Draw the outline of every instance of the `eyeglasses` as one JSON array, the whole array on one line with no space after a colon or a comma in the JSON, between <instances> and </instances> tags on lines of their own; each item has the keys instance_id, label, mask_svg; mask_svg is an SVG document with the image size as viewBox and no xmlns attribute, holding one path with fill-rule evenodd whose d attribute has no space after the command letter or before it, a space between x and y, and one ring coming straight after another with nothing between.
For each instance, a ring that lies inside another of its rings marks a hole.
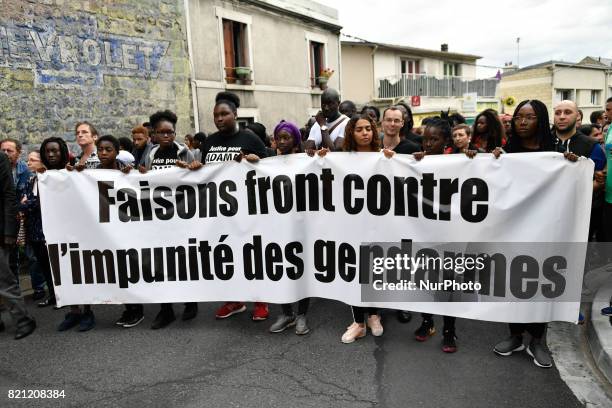
<instances>
[{"instance_id":1,"label":"eyeglasses","mask_svg":"<svg viewBox=\"0 0 612 408\"><path fill-rule=\"evenodd\" d=\"M386 119L382 120L387 123L401 124L400 123L404 120L398 119L384 118Z\"/></svg>"},{"instance_id":2,"label":"eyeglasses","mask_svg":"<svg viewBox=\"0 0 612 408\"><path fill-rule=\"evenodd\" d=\"M175 134L175 131L167 130L163 131L156 131L156 135L161 136L165 136L169 137Z\"/></svg>"},{"instance_id":3,"label":"eyeglasses","mask_svg":"<svg viewBox=\"0 0 612 408\"><path fill-rule=\"evenodd\" d=\"M537 116L533 115L527 115L525 116L516 116L512 119L516 122L520 122L519 123L525 120L529 122L537 121Z\"/></svg>"}]
</instances>

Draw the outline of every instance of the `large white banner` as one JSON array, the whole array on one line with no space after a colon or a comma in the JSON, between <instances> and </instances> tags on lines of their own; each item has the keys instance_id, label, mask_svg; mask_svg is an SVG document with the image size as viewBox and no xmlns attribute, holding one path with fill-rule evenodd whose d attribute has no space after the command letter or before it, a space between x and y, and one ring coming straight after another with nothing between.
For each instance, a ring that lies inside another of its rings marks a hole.
<instances>
[{"instance_id":1,"label":"large white banner","mask_svg":"<svg viewBox=\"0 0 612 408\"><path fill-rule=\"evenodd\" d=\"M195 172L178 168L125 175L111 170L48 171L39 177L44 230L50 254L58 304L146 303L243 300L286 304L308 296L335 299L352 305L375 306L493 321L516 322L573 321L577 320L592 192L593 162L584 159L572 164L556 153L506 154L496 160L489 154L478 154L473 160L461 155L427 156L419 163L410 155L395 155L391 160L378 153L330 153L324 158L300 154L264 159L257 163L210 164Z\"/></svg>"}]
</instances>

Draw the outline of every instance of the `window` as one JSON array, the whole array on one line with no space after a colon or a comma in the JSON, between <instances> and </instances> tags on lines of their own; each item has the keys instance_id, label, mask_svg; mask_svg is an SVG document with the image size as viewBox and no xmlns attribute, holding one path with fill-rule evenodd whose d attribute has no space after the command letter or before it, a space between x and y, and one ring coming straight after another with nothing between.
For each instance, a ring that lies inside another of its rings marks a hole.
<instances>
[{"instance_id":1,"label":"window","mask_svg":"<svg viewBox=\"0 0 612 408\"><path fill-rule=\"evenodd\" d=\"M250 67L247 34L247 24L227 19L222 19L224 47L225 65L226 80L232 84L239 76L246 75L243 70L236 71L236 67Z\"/></svg>"},{"instance_id":2,"label":"window","mask_svg":"<svg viewBox=\"0 0 612 408\"><path fill-rule=\"evenodd\" d=\"M400 67L402 75L407 74L419 74L420 72L419 61L415 60L401 59Z\"/></svg>"},{"instance_id":3,"label":"window","mask_svg":"<svg viewBox=\"0 0 612 408\"><path fill-rule=\"evenodd\" d=\"M600 97L601 91L599 90L591 90L590 97L590 101L591 105L599 105L600 103Z\"/></svg>"},{"instance_id":4,"label":"window","mask_svg":"<svg viewBox=\"0 0 612 408\"><path fill-rule=\"evenodd\" d=\"M312 87L316 87L318 84L318 79L321 75L321 73L325 68L325 45L326 44L314 41L309 41L310 62L311 84Z\"/></svg>"},{"instance_id":5,"label":"window","mask_svg":"<svg viewBox=\"0 0 612 408\"><path fill-rule=\"evenodd\" d=\"M557 89L556 93L558 101L567 100L573 100L573 94L574 94L573 90L569 89Z\"/></svg>"},{"instance_id":6,"label":"window","mask_svg":"<svg viewBox=\"0 0 612 408\"><path fill-rule=\"evenodd\" d=\"M456 63L444 63L444 76L460 76L460 64Z\"/></svg>"},{"instance_id":7,"label":"window","mask_svg":"<svg viewBox=\"0 0 612 408\"><path fill-rule=\"evenodd\" d=\"M238 124L240 129L243 130L245 129L247 125L254 123L255 121L253 117L239 117L237 118L237 122Z\"/></svg>"}]
</instances>

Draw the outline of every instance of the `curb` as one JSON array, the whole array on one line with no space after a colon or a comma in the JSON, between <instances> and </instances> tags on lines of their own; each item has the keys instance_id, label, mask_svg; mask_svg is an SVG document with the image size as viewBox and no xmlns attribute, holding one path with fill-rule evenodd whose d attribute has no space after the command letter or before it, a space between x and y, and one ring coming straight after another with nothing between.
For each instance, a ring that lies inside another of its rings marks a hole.
<instances>
[{"instance_id":1,"label":"curb","mask_svg":"<svg viewBox=\"0 0 612 408\"><path fill-rule=\"evenodd\" d=\"M612 383L612 326L610 318L601 314L601 309L610 305L610 301L612 297L612 276L610 276L598 290L596 293L591 306L591 320L587 328L587 337L590 349L594 360L598 368L608 380Z\"/></svg>"}]
</instances>

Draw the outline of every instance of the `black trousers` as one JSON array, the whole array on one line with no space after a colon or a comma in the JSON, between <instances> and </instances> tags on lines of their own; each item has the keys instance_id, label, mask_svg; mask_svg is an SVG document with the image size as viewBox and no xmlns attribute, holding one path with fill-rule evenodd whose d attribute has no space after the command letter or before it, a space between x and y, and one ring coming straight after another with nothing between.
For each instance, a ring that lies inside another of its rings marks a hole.
<instances>
[{"instance_id":1,"label":"black trousers","mask_svg":"<svg viewBox=\"0 0 612 408\"><path fill-rule=\"evenodd\" d=\"M612 242L612 204L605 202L603 210L603 232L604 238L606 242ZM612 171L610 168L609 171Z\"/></svg>"},{"instance_id":2,"label":"black trousers","mask_svg":"<svg viewBox=\"0 0 612 408\"><path fill-rule=\"evenodd\" d=\"M310 299L311 298L303 298L305 299L301 299L298 303L298 310L297 314L300 315L305 315L307 312L309 307ZM288 316L292 316L293 314L293 309L292 304L283 304L281 305L284 315Z\"/></svg>"},{"instance_id":3,"label":"black trousers","mask_svg":"<svg viewBox=\"0 0 612 408\"><path fill-rule=\"evenodd\" d=\"M171 303L162 303L161 306L161 311L163 311L169 313L173 313L173 304ZM197 305L197 302L189 302L184 304L187 308L188 305ZM142 305L129 305L130 306L134 307L136 306L140 306L141 309L142 307ZM126 307L127 308L128 305L127 304Z\"/></svg>"},{"instance_id":4,"label":"black trousers","mask_svg":"<svg viewBox=\"0 0 612 408\"><path fill-rule=\"evenodd\" d=\"M444 325L443 330L453 330L455 329L455 325L456 317L450 316L443 316ZM431 320L433 324L433 315L431 314L422 313L421 315L424 320Z\"/></svg>"},{"instance_id":5,"label":"black trousers","mask_svg":"<svg viewBox=\"0 0 612 408\"><path fill-rule=\"evenodd\" d=\"M517 336L521 335L525 332L529 333L533 337L537 339L541 339L544 335L546 328L546 323L510 323L509 328L512 335Z\"/></svg>"},{"instance_id":6,"label":"black trousers","mask_svg":"<svg viewBox=\"0 0 612 408\"><path fill-rule=\"evenodd\" d=\"M377 308L367 308L361 307L351 306L352 312L354 319L355 322L361 324L365 322L365 316L366 312L369 316L375 315L377 314L379 309Z\"/></svg>"}]
</instances>

